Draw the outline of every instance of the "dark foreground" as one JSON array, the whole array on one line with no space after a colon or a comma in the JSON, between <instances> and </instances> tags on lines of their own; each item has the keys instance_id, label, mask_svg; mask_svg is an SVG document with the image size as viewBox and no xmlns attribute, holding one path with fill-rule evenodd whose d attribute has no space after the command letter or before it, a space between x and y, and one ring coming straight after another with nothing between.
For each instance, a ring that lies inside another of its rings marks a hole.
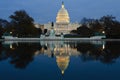
<instances>
[{"instance_id":1,"label":"dark foreground","mask_svg":"<svg viewBox=\"0 0 120 80\"><path fill-rule=\"evenodd\" d=\"M105 40L107 41L101 40L103 41L36 41L38 42L30 41L21 42L11 41L0 42L0 80L48 80L96 80L120 80L120 75L119 77L120 69L120 43L119 41L115 41L109 40L111 41Z\"/></svg>"}]
</instances>

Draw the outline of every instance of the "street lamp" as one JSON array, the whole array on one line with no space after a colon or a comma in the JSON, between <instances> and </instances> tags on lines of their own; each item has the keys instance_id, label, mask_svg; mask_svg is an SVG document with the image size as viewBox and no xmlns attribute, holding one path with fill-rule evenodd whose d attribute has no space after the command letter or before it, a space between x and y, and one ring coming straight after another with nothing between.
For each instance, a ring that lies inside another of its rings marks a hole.
<instances>
[{"instance_id":1,"label":"street lamp","mask_svg":"<svg viewBox=\"0 0 120 80\"><path fill-rule=\"evenodd\" d=\"M105 34L105 31L102 31L103 34Z\"/></svg>"},{"instance_id":2,"label":"street lamp","mask_svg":"<svg viewBox=\"0 0 120 80\"><path fill-rule=\"evenodd\" d=\"M12 32L9 33L12 34Z\"/></svg>"}]
</instances>

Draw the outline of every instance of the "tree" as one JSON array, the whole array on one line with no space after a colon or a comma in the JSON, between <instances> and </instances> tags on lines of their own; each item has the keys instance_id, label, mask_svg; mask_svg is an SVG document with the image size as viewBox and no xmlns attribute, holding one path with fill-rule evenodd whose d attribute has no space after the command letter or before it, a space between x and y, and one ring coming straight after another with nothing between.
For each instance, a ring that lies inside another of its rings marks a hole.
<instances>
[{"instance_id":1,"label":"tree","mask_svg":"<svg viewBox=\"0 0 120 80\"><path fill-rule=\"evenodd\" d=\"M73 34L77 34L77 30L73 30L69 33Z\"/></svg>"},{"instance_id":2,"label":"tree","mask_svg":"<svg viewBox=\"0 0 120 80\"><path fill-rule=\"evenodd\" d=\"M1 25L0 26L0 39L2 37L3 33L3 29Z\"/></svg>"},{"instance_id":3,"label":"tree","mask_svg":"<svg viewBox=\"0 0 120 80\"><path fill-rule=\"evenodd\" d=\"M88 37L93 36L93 31L86 26L87 25L82 25L81 27L77 28L77 33L82 36L84 37Z\"/></svg>"},{"instance_id":4,"label":"tree","mask_svg":"<svg viewBox=\"0 0 120 80\"><path fill-rule=\"evenodd\" d=\"M4 28L8 27L10 23L6 20L2 19L0 19L0 25Z\"/></svg>"},{"instance_id":5,"label":"tree","mask_svg":"<svg viewBox=\"0 0 120 80\"><path fill-rule=\"evenodd\" d=\"M104 27L103 26L100 22L99 20L95 20L94 22L88 24L90 24L90 29L94 31L95 32L102 33L104 31Z\"/></svg>"},{"instance_id":6,"label":"tree","mask_svg":"<svg viewBox=\"0 0 120 80\"><path fill-rule=\"evenodd\" d=\"M12 26L14 29L14 34L16 34L16 36L21 37L29 37L38 36L39 34L39 30L36 28L35 27L33 23L34 22L33 18L28 15L24 10L18 10L20 11L15 11L13 15L10 16Z\"/></svg>"},{"instance_id":7,"label":"tree","mask_svg":"<svg viewBox=\"0 0 120 80\"><path fill-rule=\"evenodd\" d=\"M99 20L102 22L105 29L107 39L108 38L120 38L120 22L115 19L116 18L111 15L106 15L108 16L104 16Z\"/></svg>"},{"instance_id":8,"label":"tree","mask_svg":"<svg viewBox=\"0 0 120 80\"><path fill-rule=\"evenodd\" d=\"M95 19L92 19L84 17L81 21L82 24L87 24L95 21Z\"/></svg>"},{"instance_id":9,"label":"tree","mask_svg":"<svg viewBox=\"0 0 120 80\"><path fill-rule=\"evenodd\" d=\"M0 39L1 37L5 31L5 28L9 26L9 22L7 21L8 20L0 19Z\"/></svg>"},{"instance_id":10,"label":"tree","mask_svg":"<svg viewBox=\"0 0 120 80\"><path fill-rule=\"evenodd\" d=\"M75 34L80 37L89 37L94 35L94 31L92 29L88 28L86 24L83 24L83 25L77 28L77 30L73 30L69 33L74 34Z\"/></svg>"}]
</instances>

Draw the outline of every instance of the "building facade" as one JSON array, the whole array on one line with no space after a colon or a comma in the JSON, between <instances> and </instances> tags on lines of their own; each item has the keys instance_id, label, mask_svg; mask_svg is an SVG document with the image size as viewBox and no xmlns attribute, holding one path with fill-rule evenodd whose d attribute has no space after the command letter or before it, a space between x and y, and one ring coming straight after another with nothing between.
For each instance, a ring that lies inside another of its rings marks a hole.
<instances>
[{"instance_id":1,"label":"building facade","mask_svg":"<svg viewBox=\"0 0 120 80\"><path fill-rule=\"evenodd\" d=\"M66 8L65 7L63 1L60 9L57 14L56 19L56 23L55 21L52 26L52 23L53 22L51 22L44 24L44 29L47 29L47 33L48 35L52 27L55 31L56 36L57 35L64 34L71 34L69 33L73 30L75 30L79 27L80 27L81 24L77 23L71 23L70 20L69 14Z\"/></svg>"}]
</instances>

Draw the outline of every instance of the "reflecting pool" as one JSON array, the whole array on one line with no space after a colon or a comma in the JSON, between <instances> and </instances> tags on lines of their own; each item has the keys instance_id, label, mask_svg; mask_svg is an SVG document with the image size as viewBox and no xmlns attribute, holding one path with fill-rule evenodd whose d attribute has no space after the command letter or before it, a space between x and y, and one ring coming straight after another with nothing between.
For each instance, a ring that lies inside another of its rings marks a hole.
<instances>
[{"instance_id":1,"label":"reflecting pool","mask_svg":"<svg viewBox=\"0 0 120 80\"><path fill-rule=\"evenodd\" d=\"M30 42L22 42L7 41L3 42L0 42L0 80L120 80L120 42L118 41L78 41L80 42L74 41L50 41Z\"/></svg>"}]
</instances>

